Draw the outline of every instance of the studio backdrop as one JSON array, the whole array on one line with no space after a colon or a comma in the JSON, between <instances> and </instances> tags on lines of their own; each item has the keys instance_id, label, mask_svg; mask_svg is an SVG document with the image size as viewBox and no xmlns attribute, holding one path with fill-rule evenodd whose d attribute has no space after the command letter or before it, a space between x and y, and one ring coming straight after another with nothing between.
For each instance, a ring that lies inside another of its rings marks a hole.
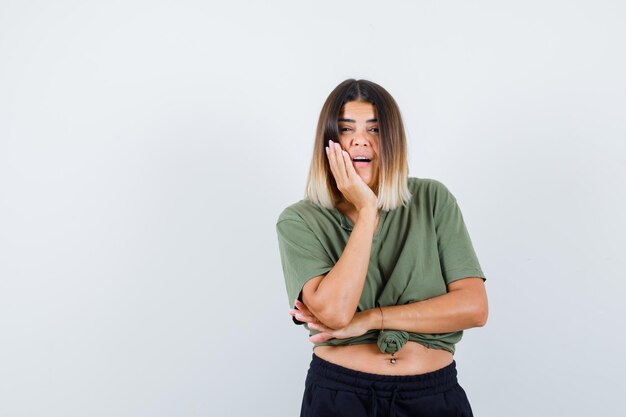
<instances>
[{"instance_id":1,"label":"studio backdrop","mask_svg":"<svg viewBox=\"0 0 626 417\"><path fill-rule=\"evenodd\" d=\"M327 93L345 78L365 78L384 86L399 103L408 136L410 176L440 180L456 196L486 278L490 317L485 327L467 330L455 353L459 375L477 417L615 415L622 407L625 366L623 253L626 246L626 54L626 4L618 1L264 1L0 1L0 6L0 415L10 417L298 416L313 345L305 329L294 325L281 268L275 226L280 211L303 198L317 119Z\"/></svg>"}]
</instances>

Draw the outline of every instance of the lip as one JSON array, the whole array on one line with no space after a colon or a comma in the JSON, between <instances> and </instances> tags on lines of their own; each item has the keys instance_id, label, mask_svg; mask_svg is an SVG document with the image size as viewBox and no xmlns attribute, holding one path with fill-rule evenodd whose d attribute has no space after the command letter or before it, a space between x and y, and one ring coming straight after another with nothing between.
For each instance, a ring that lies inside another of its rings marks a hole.
<instances>
[{"instance_id":1,"label":"lip","mask_svg":"<svg viewBox=\"0 0 626 417\"><path fill-rule=\"evenodd\" d=\"M371 160L373 159L372 156L365 154L353 154L355 155L350 155L351 159L353 159L357 157L363 157Z\"/></svg>"},{"instance_id":2,"label":"lip","mask_svg":"<svg viewBox=\"0 0 626 417\"><path fill-rule=\"evenodd\" d=\"M353 161L353 165L357 168L367 167L371 162L361 161Z\"/></svg>"}]
</instances>

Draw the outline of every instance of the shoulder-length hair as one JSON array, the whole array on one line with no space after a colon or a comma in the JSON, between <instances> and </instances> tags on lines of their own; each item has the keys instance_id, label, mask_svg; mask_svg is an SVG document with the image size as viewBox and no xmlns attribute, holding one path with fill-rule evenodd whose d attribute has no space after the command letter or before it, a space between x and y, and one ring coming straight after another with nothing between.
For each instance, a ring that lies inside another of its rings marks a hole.
<instances>
[{"instance_id":1,"label":"shoulder-length hair","mask_svg":"<svg viewBox=\"0 0 626 417\"><path fill-rule=\"evenodd\" d=\"M304 198L321 207L332 209L341 201L342 195L337 186L329 164L325 150L329 140L338 141L339 134L338 119L345 103L355 101L372 103L375 109L379 125L379 154L378 187L377 194L379 209L390 210L409 203L411 194L408 188L408 169L406 137L400 111L393 97L381 86L371 81L348 79L339 84L330 94L323 105L318 121L312 159L306 182L306 189Z\"/></svg>"}]
</instances>

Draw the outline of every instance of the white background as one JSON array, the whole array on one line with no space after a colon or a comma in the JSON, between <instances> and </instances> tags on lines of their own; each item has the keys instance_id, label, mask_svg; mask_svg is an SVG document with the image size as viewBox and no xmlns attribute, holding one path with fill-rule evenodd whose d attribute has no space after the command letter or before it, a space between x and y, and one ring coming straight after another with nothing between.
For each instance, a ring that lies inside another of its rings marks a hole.
<instances>
[{"instance_id":1,"label":"white background","mask_svg":"<svg viewBox=\"0 0 626 417\"><path fill-rule=\"evenodd\" d=\"M345 78L367 78L384 86L400 104L408 134L411 176L439 179L456 195L486 277L491 316L485 327L466 331L455 356L460 379L477 417L613 415L622 408L625 364L623 251L626 247L625 189L626 171L626 5L620 1L245 1L0 1L0 415L8 417L191 416L297 416L312 348L305 329L292 324L278 251L274 222L284 207L302 198L318 114L328 93Z\"/></svg>"}]
</instances>

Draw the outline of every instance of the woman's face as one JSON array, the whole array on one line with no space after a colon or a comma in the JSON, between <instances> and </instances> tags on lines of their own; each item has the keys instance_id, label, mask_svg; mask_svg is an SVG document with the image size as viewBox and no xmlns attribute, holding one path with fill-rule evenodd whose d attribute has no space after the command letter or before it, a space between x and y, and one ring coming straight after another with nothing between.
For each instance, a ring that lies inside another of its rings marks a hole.
<instances>
[{"instance_id":1,"label":"woman's face","mask_svg":"<svg viewBox=\"0 0 626 417\"><path fill-rule=\"evenodd\" d=\"M378 186L379 154L379 126L374 105L368 102L362 102L352 101L344 104L338 120L339 134L339 141L341 148L349 153L356 171L363 180L370 188L376 192ZM363 156L369 159L369 162L354 161L356 156Z\"/></svg>"}]
</instances>

